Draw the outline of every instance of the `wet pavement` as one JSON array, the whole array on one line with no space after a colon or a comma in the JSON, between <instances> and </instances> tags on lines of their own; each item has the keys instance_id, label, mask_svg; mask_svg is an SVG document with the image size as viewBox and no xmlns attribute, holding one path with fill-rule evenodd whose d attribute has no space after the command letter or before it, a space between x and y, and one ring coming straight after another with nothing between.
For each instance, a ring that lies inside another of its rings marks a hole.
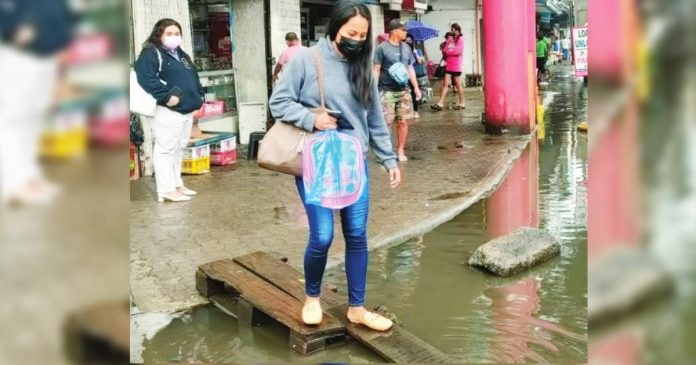
<instances>
[{"instance_id":1,"label":"wet pavement","mask_svg":"<svg viewBox=\"0 0 696 365\"><path fill-rule=\"evenodd\" d=\"M131 183L130 241L131 245L131 294L135 305L143 312L171 312L183 310L206 302L195 290L194 274L198 265L220 259L232 257L258 250L278 252L288 257L290 264L301 270L308 229L305 213L297 194L293 178L258 168L252 163L242 160L232 167L214 168L210 174L184 177L185 185L201 193L191 201L181 204L156 202L154 178L144 178ZM528 144L530 136L486 136L479 117L483 109L482 92L474 89L466 92L467 109L462 111L448 110L437 113L425 107L420 111L421 118L411 125L407 153L410 160L401 164L403 183L397 190L389 190L388 175L375 162L371 154L371 207L368 231L369 248L387 247L424 234L452 218L496 187ZM344 245L339 225L328 263L330 269L343 263Z\"/></svg>"},{"instance_id":2,"label":"wet pavement","mask_svg":"<svg viewBox=\"0 0 696 365\"><path fill-rule=\"evenodd\" d=\"M128 216L120 213L128 212L128 196L123 172L124 150L110 151L93 150L83 159L45 164L45 174L62 185L63 192L54 205L43 207L24 207L17 209L0 209L0 289L6 298L0 310L0 364L66 364L64 331L68 316L79 313L96 304L114 301L126 303L128 299ZM129 319L124 314L122 324Z\"/></svg>"},{"instance_id":3,"label":"wet pavement","mask_svg":"<svg viewBox=\"0 0 696 365\"><path fill-rule=\"evenodd\" d=\"M545 140L529 144L491 197L480 200L431 231L393 247L376 249L370 256L367 285L367 304L386 306L408 330L462 362L527 362L582 363L587 360L587 185L587 139L575 126L586 118L586 100L581 81L568 76L569 70L560 68L551 85L541 90L547 107ZM147 362L177 361L216 362L294 362L318 363L329 362L384 362L380 358L354 340L309 356L300 356L287 347L287 329L274 325L249 328L211 306L203 306L186 313L155 334L148 335L136 357ZM509 278L497 278L466 265L471 253L487 240L510 232L524 225L538 226L551 232L561 243L561 255L525 273ZM326 281L338 287L339 293L345 293L345 275L343 270L332 270L326 274ZM438 194L433 192L435 199L428 202L459 196L457 192Z\"/></svg>"}]
</instances>

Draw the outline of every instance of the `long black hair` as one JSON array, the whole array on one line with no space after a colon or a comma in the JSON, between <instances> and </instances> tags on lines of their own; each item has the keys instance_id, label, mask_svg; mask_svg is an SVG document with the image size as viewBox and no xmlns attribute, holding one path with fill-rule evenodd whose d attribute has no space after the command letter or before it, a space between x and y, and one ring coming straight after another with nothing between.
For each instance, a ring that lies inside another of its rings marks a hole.
<instances>
[{"instance_id":1,"label":"long black hair","mask_svg":"<svg viewBox=\"0 0 696 365\"><path fill-rule=\"evenodd\" d=\"M151 47L158 47L162 45L161 39L164 32L166 28L173 25L177 27L183 36L182 26L176 21L172 19L168 18L164 18L159 20L154 26L152 31L150 35L144 43L142 47L143 49Z\"/></svg>"},{"instance_id":2,"label":"long black hair","mask_svg":"<svg viewBox=\"0 0 696 365\"><path fill-rule=\"evenodd\" d=\"M416 48L416 44L415 41L413 37L409 32L406 37L408 40L410 37L411 42L410 43L406 42L410 47L413 52Z\"/></svg>"},{"instance_id":3,"label":"long black hair","mask_svg":"<svg viewBox=\"0 0 696 365\"><path fill-rule=\"evenodd\" d=\"M353 94L366 108L370 107L373 101L373 89L372 50L373 44L371 27L368 27L367 37L360 53L350 59L349 66L349 78L351 81L351 89ZM367 6L352 0L339 1L332 9L328 26L328 32L330 40L334 41L341 27L349 21L353 16L359 15L367 19L370 25L372 21L371 14Z\"/></svg>"}]
</instances>

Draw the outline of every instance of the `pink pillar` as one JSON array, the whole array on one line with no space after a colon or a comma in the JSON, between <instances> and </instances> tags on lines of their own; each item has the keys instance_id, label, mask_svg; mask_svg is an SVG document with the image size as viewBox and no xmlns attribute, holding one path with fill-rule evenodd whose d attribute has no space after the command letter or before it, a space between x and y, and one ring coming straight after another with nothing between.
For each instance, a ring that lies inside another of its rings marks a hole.
<instances>
[{"instance_id":1,"label":"pink pillar","mask_svg":"<svg viewBox=\"0 0 696 365\"><path fill-rule=\"evenodd\" d=\"M539 227L538 192L539 187L538 176L538 168L539 148L536 141L532 141L529 146L522 154L515 164L502 184L490 197L486 209L487 232L490 239L496 238L510 233L522 227Z\"/></svg>"},{"instance_id":2,"label":"pink pillar","mask_svg":"<svg viewBox=\"0 0 696 365\"><path fill-rule=\"evenodd\" d=\"M530 130L533 130L537 124L537 109L538 97L537 99L538 89L536 79L536 0L526 0L527 4L527 34L528 40L527 55L528 81L530 113Z\"/></svg>"},{"instance_id":3,"label":"pink pillar","mask_svg":"<svg viewBox=\"0 0 696 365\"><path fill-rule=\"evenodd\" d=\"M534 64L536 68L536 4L535 0L526 0L527 4L527 23L528 51L533 52Z\"/></svg>"},{"instance_id":4,"label":"pink pillar","mask_svg":"<svg viewBox=\"0 0 696 365\"><path fill-rule=\"evenodd\" d=\"M484 0L483 5L484 54L485 106L486 128L487 133L500 134L505 129L518 133L530 133L530 115L528 73L528 33L527 29L528 5L527 1Z\"/></svg>"},{"instance_id":5,"label":"pink pillar","mask_svg":"<svg viewBox=\"0 0 696 365\"><path fill-rule=\"evenodd\" d=\"M638 143L639 135L639 105L633 100L625 109L623 115L616 118L605 133L597 138L589 156L588 203L588 250L590 259L618 246L639 247L642 230L639 215L640 182L638 157L640 148Z\"/></svg>"}]
</instances>

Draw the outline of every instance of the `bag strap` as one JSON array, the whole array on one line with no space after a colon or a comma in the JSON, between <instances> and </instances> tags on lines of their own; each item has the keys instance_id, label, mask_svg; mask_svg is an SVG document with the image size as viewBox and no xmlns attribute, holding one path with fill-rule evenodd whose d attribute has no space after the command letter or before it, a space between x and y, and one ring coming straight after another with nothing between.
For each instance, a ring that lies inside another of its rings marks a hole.
<instances>
[{"instance_id":1,"label":"bag strap","mask_svg":"<svg viewBox=\"0 0 696 365\"><path fill-rule=\"evenodd\" d=\"M324 79L323 70L321 65L321 61L318 53L315 48L312 48L312 53L314 62L316 69L317 74L320 97L321 108L326 109L325 105L324 90Z\"/></svg>"},{"instance_id":2,"label":"bag strap","mask_svg":"<svg viewBox=\"0 0 696 365\"><path fill-rule=\"evenodd\" d=\"M399 55L399 61L402 63L404 63L402 51L403 51L403 46L404 46L403 42L400 42L399 46L400 50Z\"/></svg>"},{"instance_id":3,"label":"bag strap","mask_svg":"<svg viewBox=\"0 0 696 365\"><path fill-rule=\"evenodd\" d=\"M161 74L163 61L161 54L157 48L155 47L154 47L158 57L158 65L159 63L158 72L158 76L160 72Z\"/></svg>"}]
</instances>

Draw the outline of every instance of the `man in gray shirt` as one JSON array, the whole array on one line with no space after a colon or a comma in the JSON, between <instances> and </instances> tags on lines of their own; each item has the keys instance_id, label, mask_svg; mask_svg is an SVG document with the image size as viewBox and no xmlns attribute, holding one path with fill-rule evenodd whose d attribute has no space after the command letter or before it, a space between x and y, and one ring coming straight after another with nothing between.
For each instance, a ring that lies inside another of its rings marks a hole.
<instances>
[{"instance_id":1,"label":"man in gray shirt","mask_svg":"<svg viewBox=\"0 0 696 365\"><path fill-rule=\"evenodd\" d=\"M421 99L421 92L418 86L416 75L413 66L415 59L408 45L403 42L406 38L407 34L404 24L398 19L392 19L388 26L390 37L387 41L381 43L377 48L374 55L374 72L377 81L386 122L390 130L393 122L397 121L397 155L399 161L406 161L405 148L408 132L407 116L412 113L412 101L408 85L413 86L417 101ZM391 75L389 71L395 63L402 63L408 74L408 82L402 84Z\"/></svg>"}]
</instances>

